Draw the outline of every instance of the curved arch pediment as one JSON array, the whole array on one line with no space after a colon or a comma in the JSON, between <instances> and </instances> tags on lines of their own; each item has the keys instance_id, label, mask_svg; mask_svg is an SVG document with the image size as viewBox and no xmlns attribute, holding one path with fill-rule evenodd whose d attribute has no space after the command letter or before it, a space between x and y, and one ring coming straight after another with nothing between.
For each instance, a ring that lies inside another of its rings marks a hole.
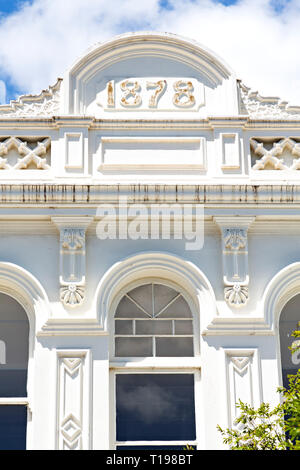
<instances>
[{"instance_id":1,"label":"curved arch pediment","mask_svg":"<svg viewBox=\"0 0 300 470\"><path fill-rule=\"evenodd\" d=\"M24 309L28 317L30 330L29 335L29 357L32 357L35 341L35 336L36 332L46 320L47 320L51 313L48 297L44 289L38 280L29 272L20 266L13 263L5 262L0 262L0 292L8 295L15 299Z\"/></svg>"},{"instance_id":2,"label":"curved arch pediment","mask_svg":"<svg viewBox=\"0 0 300 470\"><path fill-rule=\"evenodd\" d=\"M266 323L274 330L278 328L280 314L283 308L291 298L300 293L300 262L295 262L283 268L272 278L267 287L263 298L264 314Z\"/></svg>"},{"instance_id":3,"label":"curved arch pediment","mask_svg":"<svg viewBox=\"0 0 300 470\"><path fill-rule=\"evenodd\" d=\"M97 288L95 297L96 301L96 309L100 323L107 331L109 319L118 303L123 289L133 285L137 280L139 285L142 279L159 279L174 283L172 287L179 286L187 294L188 294L194 303L195 309L202 316L201 325L201 329L205 328L217 314L215 296L211 285L209 281L202 271L194 264L176 255L165 252L142 252L127 258L114 264L106 273L102 278Z\"/></svg>"},{"instance_id":4,"label":"curved arch pediment","mask_svg":"<svg viewBox=\"0 0 300 470\"><path fill-rule=\"evenodd\" d=\"M138 32L118 36L107 42L95 45L76 61L66 75L64 81L65 96L64 109L65 114L80 114L102 116L104 111L109 111L111 116L112 111L143 112L159 110L164 111L191 112L206 108L208 113L213 113L213 102L217 100L219 113L238 114L237 97L237 90L235 74L226 63L209 50L196 42L176 35L166 33ZM126 97L138 81L138 103L134 103L133 94L129 95L132 102L122 103L122 98ZM191 83L189 90L177 104L174 100L175 93L182 90L187 83ZM224 94L224 110L219 96L211 96L213 92ZM155 101L161 101L159 106L147 106L153 96ZM148 87L149 81L153 84L162 83L161 88L152 86L152 94ZM194 102L188 101L189 93L195 95ZM119 87L127 81L131 82L122 88L122 94ZM180 80L182 83L176 91L176 85Z\"/></svg>"}]
</instances>

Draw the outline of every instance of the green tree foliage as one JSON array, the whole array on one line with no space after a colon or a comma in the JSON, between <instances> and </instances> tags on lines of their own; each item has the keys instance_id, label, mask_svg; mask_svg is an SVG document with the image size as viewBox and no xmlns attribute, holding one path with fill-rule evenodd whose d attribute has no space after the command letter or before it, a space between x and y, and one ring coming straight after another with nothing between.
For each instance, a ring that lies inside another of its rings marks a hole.
<instances>
[{"instance_id":1,"label":"green tree foliage","mask_svg":"<svg viewBox=\"0 0 300 470\"><path fill-rule=\"evenodd\" d=\"M244 403L240 400L237 405L241 412L235 423L234 429L223 429L219 426L217 426L223 437L223 442L229 445L231 450L300 450L300 368L295 375L288 375L289 385L287 388L282 387L277 390L282 396L281 404L272 409L269 404L263 403L256 409ZM290 348L292 353L300 350L300 340ZM291 335L300 339L300 330L297 330Z\"/></svg>"},{"instance_id":2,"label":"green tree foliage","mask_svg":"<svg viewBox=\"0 0 300 470\"><path fill-rule=\"evenodd\" d=\"M289 375L289 386L287 389L283 388L277 389L283 394L283 402L276 407L272 409L268 403L263 403L256 409L244 403L240 400L238 406L241 412L235 423L236 427L232 429L223 429L218 425L218 430L222 433L224 443L229 445L231 450L300 450L300 368L296 375Z\"/></svg>"}]
</instances>

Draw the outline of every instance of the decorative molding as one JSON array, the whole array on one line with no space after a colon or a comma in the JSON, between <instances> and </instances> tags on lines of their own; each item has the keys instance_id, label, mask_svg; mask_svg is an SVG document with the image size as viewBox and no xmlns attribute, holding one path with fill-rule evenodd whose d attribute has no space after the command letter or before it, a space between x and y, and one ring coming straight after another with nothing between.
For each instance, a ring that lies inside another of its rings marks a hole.
<instances>
[{"instance_id":1,"label":"decorative molding","mask_svg":"<svg viewBox=\"0 0 300 470\"><path fill-rule=\"evenodd\" d=\"M38 95L23 95L18 98L18 100L12 100L9 105L0 105L0 120L3 118L12 118L23 117L27 118L34 117L50 117L59 114L60 106L60 89L62 80L60 77L54 86L50 86L48 90L44 90Z\"/></svg>"},{"instance_id":2,"label":"decorative molding","mask_svg":"<svg viewBox=\"0 0 300 470\"><path fill-rule=\"evenodd\" d=\"M224 295L225 301L232 307L240 307L247 303L249 296L248 286L249 282L248 267L248 246L247 233L248 229L256 217L246 217L238 216L234 218L216 216L214 220L221 230L222 236L223 279L225 284Z\"/></svg>"},{"instance_id":3,"label":"decorative molding","mask_svg":"<svg viewBox=\"0 0 300 470\"><path fill-rule=\"evenodd\" d=\"M279 319L282 309L291 298L300 293L300 262L296 262L286 266L278 272L276 274L270 281L265 290L261 303L261 309L264 313L264 319L270 329L274 332L279 332Z\"/></svg>"},{"instance_id":4,"label":"decorative molding","mask_svg":"<svg viewBox=\"0 0 300 470\"><path fill-rule=\"evenodd\" d=\"M51 219L60 231L60 292L60 299L66 307L75 307L83 304L85 293L85 236L86 230L92 221L94 217L52 217Z\"/></svg>"},{"instance_id":5,"label":"decorative molding","mask_svg":"<svg viewBox=\"0 0 300 470\"><path fill-rule=\"evenodd\" d=\"M108 334L99 324L98 319L90 318L80 318L76 319L72 318L66 319L54 319L52 318L47 321L37 333L37 336L42 337L65 336L86 336L105 336Z\"/></svg>"},{"instance_id":6,"label":"decorative molding","mask_svg":"<svg viewBox=\"0 0 300 470\"><path fill-rule=\"evenodd\" d=\"M0 169L11 170L18 170L27 169L29 165L33 164L38 170L47 170L51 167L47 162L47 158L41 158L50 153L50 149L51 141L49 137L33 137L29 136L25 138L16 137L12 136L0 141ZM12 163L9 158L11 150L16 150L21 157L17 161L16 163ZM4 156L8 158L3 158Z\"/></svg>"},{"instance_id":7,"label":"decorative molding","mask_svg":"<svg viewBox=\"0 0 300 470\"><path fill-rule=\"evenodd\" d=\"M65 147L65 169L83 169L84 159L84 137L82 132L76 132L78 133L70 132L64 133Z\"/></svg>"},{"instance_id":8,"label":"decorative molding","mask_svg":"<svg viewBox=\"0 0 300 470\"><path fill-rule=\"evenodd\" d=\"M9 184L0 184L0 202L3 206L11 204L24 206L24 204L41 206L59 204L62 208L67 206L73 208L77 205L88 204L95 212L95 207L100 204L120 204L120 195L128 198L128 204L135 203L160 203L205 204L221 204L229 209L229 205L235 208L245 205L247 209L257 209L257 205L264 205L264 208L273 208L277 205L294 208L296 203L300 204L300 184L285 184L243 184L213 185L207 184L203 185L187 184L178 185L174 184L59 184L48 183L38 184L15 183Z\"/></svg>"},{"instance_id":9,"label":"decorative molding","mask_svg":"<svg viewBox=\"0 0 300 470\"><path fill-rule=\"evenodd\" d=\"M218 317L214 318L212 322L208 325L206 329L202 331L202 336L270 336L274 336L274 332L270 327L265 321L263 317L235 317L229 316L231 317Z\"/></svg>"},{"instance_id":10,"label":"decorative molding","mask_svg":"<svg viewBox=\"0 0 300 470\"><path fill-rule=\"evenodd\" d=\"M0 292L4 293L9 295L19 302L26 312L29 320L30 329L29 338L29 357L32 357L34 348L35 341L34 340L37 327L47 320L51 315L51 310L49 301L46 292L40 283L30 272L15 264L6 262L0 262Z\"/></svg>"},{"instance_id":11,"label":"decorative molding","mask_svg":"<svg viewBox=\"0 0 300 470\"><path fill-rule=\"evenodd\" d=\"M199 170L203 171L207 169L206 144L206 138L202 137L116 137L113 136L106 137L101 136L99 147L95 155L98 160L97 171L127 171L140 170L151 171L155 170L166 171L181 170L179 171L192 170ZM160 157L157 158L158 152Z\"/></svg>"},{"instance_id":12,"label":"decorative molding","mask_svg":"<svg viewBox=\"0 0 300 470\"><path fill-rule=\"evenodd\" d=\"M220 133L221 157L222 155L221 162L221 166L222 170L239 170L241 167L241 162L240 139L240 135L237 133Z\"/></svg>"},{"instance_id":13,"label":"decorative molding","mask_svg":"<svg viewBox=\"0 0 300 470\"><path fill-rule=\"evenodd\" d=\"M57 426L57 450L86 450L90 448L89 423L90 389L90 350L72 350L70 351L57 351L57 403L58 407Z\"/></svg>"},{"instance_id":14,"label":"decorative molding","mask_svg":"<svg viewBox=\"0 0 300 470\"><path fill-rule=\"evenodd\" d=\"M247 350L241 349L225 349L226 375L227 400L228 410L228 421L229 427L236 427L235 422L239 415L238 401L241 400L251 406L257 406L262 402L261 385L261 377L258 359L258 353L256 349Z\"/></svg>"}]
</instances>

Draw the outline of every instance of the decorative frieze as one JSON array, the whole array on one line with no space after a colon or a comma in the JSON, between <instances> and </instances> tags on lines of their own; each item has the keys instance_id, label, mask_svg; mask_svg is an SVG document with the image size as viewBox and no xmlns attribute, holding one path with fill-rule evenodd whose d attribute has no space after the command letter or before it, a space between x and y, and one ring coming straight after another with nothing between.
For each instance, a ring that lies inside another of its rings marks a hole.
<instances>
[{"instance_id":1,"label":"decorative frieze","mask_svg":"<svg viewBox=\"0 0 300 470\"><path fill-rule=\"evenodd\" d=\"M249 296L248 286L249 282L248 267L248 248L247 231L249 227L254 220L254 217L241 217L239 216L235 218L223 217L214 217L214 221L217 223L221 230L222 236L223 279L225 287L224 292L224 297L227 303L232 307L240 307L247 303Z\"/></svg>"},{"instance_id":2,"label":"decorative frieze","mask_svg":"<svg viewBox=\"0 0 300 470\"><path fill-rule=\"evenodd\" d=\"M93 219L93 217L53 217L52 221L56 224L60 231L60 298L63 304L68 307L75 307L81 305L84 299L85 291L85 235L86 229Z\"/></svg>"},{"instance_id":3,"label":"decorative frieze","mask_svg":"<svg viewBox=\"0 0 300 470\"><path fill-rule=\"evenodd\" d=\"M57 407L58 411L57 422L57 444L56 446L58 450L86 450L90 447L89 424L90 380L90 350L57 351Z\"/></svg>"}]
</instances>

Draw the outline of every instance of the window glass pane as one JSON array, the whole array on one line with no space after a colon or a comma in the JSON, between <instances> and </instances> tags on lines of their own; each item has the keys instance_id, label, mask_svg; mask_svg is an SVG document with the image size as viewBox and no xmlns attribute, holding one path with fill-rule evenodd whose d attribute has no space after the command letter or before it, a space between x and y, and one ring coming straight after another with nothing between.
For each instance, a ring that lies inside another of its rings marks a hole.
<instances>
[{"instance_id":1,"label":"window glass pane","mask_svg":"<svg viewBox=\"0 0 300 470\"><path fill-rule=\"evenodd\" d=\"M154 320L148 319L150 320L137 320L136 323L136 334L159 334L163 335L166 334L171 335L172 333L172 321L170 320L161 320L163 321L152 319Z\"/></svg>"},{"instance_id":2,"label":"window glass pane","mask_svg":"<svg viewBox=\"0 0 300 470\"><path fill-rule=\"evenodd\" d=\"M116 403L117 441L140 440L160 440L164 441L177 440L195 440L194 389L194 374L117 374L116 379Z\"/></svg>"},{"instance_id":3,"label":"window glass pane","mask_svg":"<svg viewBox=\"0 0 300 470\"><path fill-rule=\"evenodd\" d=\"M134 289L129 292L129 296L132 298L140 305L150 314L152 314L152 284L146 284L148 285L143 285L138 287Z\"/></svg>"},{"instance_id":4,"label":"window glass pane","mask_svg":"<svg viewBox=\"0 0 300 470\"><path fill-rule=\"evenodd\" d=\"M145 313L134 304L127 296L123 297L118 306L115 316L117 318L149 318L147 314Z\"/></svg>"},{"instance_id":5,"label":"window glass pane","mask_svg":"<svg viewBox=\"0 0 300 470\"><path fill-rule=\"evenodd\" d=\"M173 302L170 306L159 315L160 318L190 318L192 317L190 309L187 303L184 298L181 296Z\"/></svg>"},{"instance_id":6,"label":"window glass pane","mask_svg":"<svg viewBox=\"0 0 300 470\"><path fill-rule=\"evenodd\" d=\"M0 294L0 397L26 396L27 366L28 360L29 338L29 324L27 316L24 310L19 303L9 296L4 294Z\"/></svg>"},{"instance_id":7,"label":"window glass pane","mask_svg":"<svg viewBox=\"0 0 300 470\"><path fill-rule=\"evenodd\" d=\"M281 357L283 381L284 386L288 385L287 374L295 374L300 366L300 351L292 355L289 349L296 340L298 339L290 335L297 329L298 322L300 321L300 295L297 295L290 300L284 307L280 316L279 326L280 334L280 343Z\"/></svg>"},{"instance_id":8,"label":"window glass pane","mask_svg":"<svg viewBox=\"0 0 300 470\"><path fill-rule=\"evenodd\" d=\"M116 320L115 323L115 334L133 334L133 321L125 320Z\"/></svg>"},{"instance_id":9,"label":"window glass pane","mask_svg":"<svg viewBox=\"0 0 300 470\"><path fill-rule=\"evenodd\" d=\"M164 285L155 284L154 287L154 311L156 315L159 312L173 300L178 294L175 290L171 288Z\"/></svg>"},{"instance_id":10,"label":"window glass pane","mask_svg":"<svg viewBox=\"0 0 300 470\"><path fill-rule=\"evenodd\" d=\"M178 356L182 357L186 356L189 357L193 356L193 338L187 337L155 337L156 345L156 356L163 357L171 357Z\"/></svg>"},{"instance_id":11,"label":"window glass pane","mask_svg":"<svg viewBox=\"0 0 300 470\"><path fill-rule=\"evenodd\" d=\"M193 328L192 321L190 320L176 320L175 323L175 334L183 334L192 335L193 333Z\"/></svg>"},{"instance_id":12,"label":"window glass pane","mask_svg":"<svg viewBox=\"0 0 300 470\"><path fill-rule=\"evenodd\" d=\"M27 410L25 406L17 405L12 405L8 406L4 405L0 405L0 450L26 450L26 434L27 414Z\"/></svg>"},{"instance_id":13,"label":"window glass pane","mask_svg":"<svg viewBox=\"0 0 300 470\"><path fill-rule=\"evenodd\" d=\"M115 355L118 357L143 357L152 356L152 337L130 337L132 338L126 337L115 337Z\"/></svg>"}]
</instances>

